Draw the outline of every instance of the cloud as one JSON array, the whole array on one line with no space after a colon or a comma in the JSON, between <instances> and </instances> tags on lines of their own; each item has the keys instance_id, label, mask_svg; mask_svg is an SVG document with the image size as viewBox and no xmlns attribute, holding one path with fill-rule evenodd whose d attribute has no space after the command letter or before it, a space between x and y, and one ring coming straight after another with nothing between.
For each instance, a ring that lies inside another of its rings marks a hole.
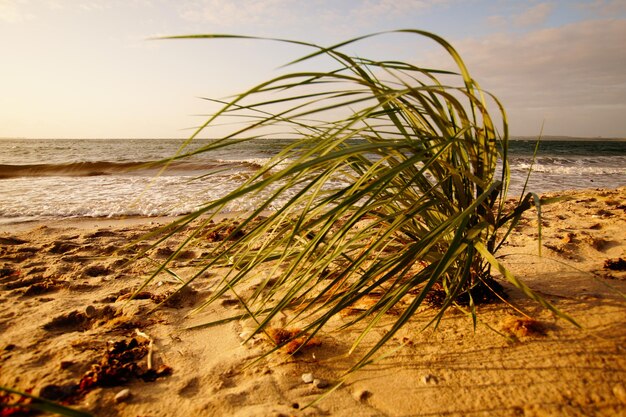
<instances>
[{"instance_id":1,"label":"cloud","mask_svg":"<svg viewBox=\"0 0 626 417\"><path fill-rule=\"evenodd\" d=\"M470 66L484 78L499 82L500 86L509 89L513 86L535 86L535 94L545 95L548 91L553 93L546 103L562 104L561 97L576 95L585 102L597 100L597 104L609 104L613 102L626 103L626 71L626 42L626 20L598 20L570 24L562 27L538 30L524 35L511 35L497 34L478 40L468 40L460 42L457 47L464 51ZM619 90L623 94L616 94Z\"/></svg>"},{"instance_id":2,"label":"cloud","mask_svg":"<svg viewBox=\"0 0 626 417\"><path fill-rule=\"evenodd\" d=\"M598 114L597 120L605 118L601 113L606 112L615 114L626 111L626 46L626 19L608 19L578 22L555 28L537 30L522 34L499 33L476 39L467 39L454 42L454 46L459 50L473 76L479 81L482 87L492 92L502 100L514 119L515 113L536 114L561 114L567 111L584 114L587 110L589 115ZM626 136L626 121L622 117L613 121L615 125L610 127ZM444 58L435 58L441 67ZM563 126L560 132L564 132L569 127Z\"/></svg>"},{"instance_id":3,"label":"cloud","mask_svg":"<svg viewBox=\"0 0 626 417\"><path fill-rule=\"evenodd\" d=\"M41 0L37 1L29 0L0 0L0 21L12 23L19 23L40 18L47 11L60 11L66 9L80 9L86 11L96 11L108 8L113 5L113 1L104 2L96 0ZM124 4L123 2L118 4Z\"/></svg>"},{"instance_id":4,"label":"cloud","mask_svg":"<svg viewBox=\"0 0 626 417\"><path fill-rule=\"evenodd\" d=\"M293 0L232 0L228 1L218 0L185 0L178 3L179 15L186 20L196 22L207 22L220 27L229 27L255 24L260 26L277 27L290 25L295 26L308 26L313 20L334 29L344 26L354 27L371 26L373 22L392 20L415 13L420 12L459 0L375 0L353 1L311 0L304 2Z\"/></svg>"},{"instance_id":5,"label":"cloud","mask_svg":"<svg viewBox=\"0 0 626 417\"><path fill-rule=\"evenodd\" d=\"M390 0L366 0L351 11L351 15L362 19L381 18L379 17L394 18L407 14L427 10L433 7L444 5L450 2L449 0L408 0L404 1Z\"/></svg>"},{"instance_id":6,"label":"cloud","mask_svg":"<svg viewBox=\"0 0 626 417\"><path fill-rule=\"evenodd\" d=\"M521 28L540 26L545 22L554 9L554 5L550 3L540 3L528 8L519 13L507 15L496 15L488 16L486 20L490 26L501 29L506 29L507 27L512 25Z\"/></svg>"},{"instance_id":7,"label":"cloud","mask_svg":"<svg viewBox=\"0 0 626 417\"><path fill-rule=\"evenodd\" d=\"M0 21L4 21L10 23L20 23L25 21L34 19L35 15L25 10L25 6L29 5L27 1L13 0L0 0Z\"/></svg>"},{"instance_id":8,"label":"cloud","mask_svg":"<svg viewBox=\"0 0 626 417\"><path fill-rule=\"evenodd\" d=\"M501 15L491 15L486 18L488 25L494 27L499 28L505 28L508 22L507 18Z\"/></svg>"},{"instance_id":9,"label":"cloud","mask_svg":"<svg viewBox=\"0 0 626 417\"><path fill-rule=\"evenodd\" d=\"M553 5L546 3L540 3L536 5L513 17L513 20L516 25L521 27L534 26L544 23L547 18L552 11L554 7Z\"/></svg>"},{"instance_id":10,"label":"cloud","mask_svg":"<svg viewBox=\"0 0 626 417\"><path fill-rule=\"evenodd\" d=\"M259 0L255 1L237 0L226 1L218 0L204 0L202 1L181 1L179 7L179 13L182 18L186 20L198 22L208 22L218 26L226 27L250 24L262 24L275 25L279 22L284 22L284 19L288 19L294 4L294 0Z\"/></svg>"},{"instance_id":11,"label":"cloud","mask_svg":"<svg viewBox=\"0 0 626 417\"><path fill-rule=\"evenodd\" d=\"M584 10L593 12L603 16L614 16L626 13L626 2L623 0L594 0L592 1L585 1L578 4L579 8Z\"/></svg>"}]
</instances>

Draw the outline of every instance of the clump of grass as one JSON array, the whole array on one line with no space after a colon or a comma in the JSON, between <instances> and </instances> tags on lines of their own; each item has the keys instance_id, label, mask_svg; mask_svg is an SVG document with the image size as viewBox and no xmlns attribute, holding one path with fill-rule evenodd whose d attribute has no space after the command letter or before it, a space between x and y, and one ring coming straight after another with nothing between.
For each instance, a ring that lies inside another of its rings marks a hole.
<instances>
[{"instance_id":1,"label":"clump of grass","mask_svg":"<svg viewBox=\"0 0 626 417\"><path fill-rule=\"evenodd\" d=\"M380 320L393 317L387 331L361 358L351 370L361 367L410 320L434 290L439 294L439 311L430 323L436 326L447 309L456 305L461 295L476 324L476 301L473 290L493 291L492 269L530 297L559 314L554 308L506 270L494 255L521 216L538 198L531 194L523 195L515 207L504 209L509 181L508 128L505 111L496 98L478 87L455 48L435 34L417 30L401 30L394 33L426 37L443 47L457 64L457 72L430 69L399 61L377 61L344 53L345 46L382 34L361 37L327 47L297 41L277 40L309 48L311 52L293 63L306 63L325 56L335 67L329 70L292 72L261 83L227 101L188 140L228 117L238 121L231 133L194 152L209 152L234 144L265 137L290 137L295 139L235 190L176 222L173 233L195 223L198 235L211 221L213 215L234 201L262 195L263 202L225 234L187 285L210 268L227 265L231 269L200 308L205 307L229 292L235 295L247 316L256 322L256 333L265 331L277 317L289 317L286 326L302 329L295 337L312 338L345 310L343 328L362 324L362 331L354 341L353 351ZM254 290L246 290L257 277L255 270L268 264L272 277L257 283ZM180 38L247 38L238 36L199 35ZM165 270L175 253L153 275ZM196 238L193 233L177 251ZM185 157L185 149L171 159Z\"/></svg>"}]
</instances>

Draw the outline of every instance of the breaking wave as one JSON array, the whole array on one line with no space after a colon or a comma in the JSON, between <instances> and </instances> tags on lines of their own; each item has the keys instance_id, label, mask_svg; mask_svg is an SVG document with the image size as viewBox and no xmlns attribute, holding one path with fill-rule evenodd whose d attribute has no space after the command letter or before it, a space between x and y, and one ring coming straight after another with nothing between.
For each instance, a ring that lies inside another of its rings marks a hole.
<instances>
[{"instance_id":1,"label":"breaking wave","mask_svg":"<svg viewBox=\"0 0 626 417\"><path fill-rule=\"evenodd\" d=\"M85 162L75 162L55 164L38 164L18 165L0 164L0 179L4 179L24 177L48 177L52 176L83 177L111 175L154 175L158 173L165 175L193 175L223 169L235 169L242 170L256 169L260 167L259 163L244 161L175 161L167 163L160 161L128 162L89 161Z\"/></svg>"}]
</instances>

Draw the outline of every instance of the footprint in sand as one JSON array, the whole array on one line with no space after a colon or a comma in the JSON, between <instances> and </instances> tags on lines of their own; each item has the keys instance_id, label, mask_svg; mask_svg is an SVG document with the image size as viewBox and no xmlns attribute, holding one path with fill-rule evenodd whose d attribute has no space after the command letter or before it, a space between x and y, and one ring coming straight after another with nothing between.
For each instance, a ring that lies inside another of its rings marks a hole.
<instances>
[{"instance_id":1,"label":"footprint in sand","mask_svg":"<svg viewBox=\"0 0 626 417\"><path fill-rule=\"evenodd\" d=\"M198 377L193 377L185 382L182 387L178 389L177 393L181 396L188 398L193 397L200 392L201 385Z\"/></svg>"},{"instance_id":2,"label":"footprint in sand","mask_svg":"<svg viewBox=\"0 0 626 417\"><path fill-rule=\"evenodd\" d=\"M38 282L44 278L38 276L32 277L23 277L17 270L16 273L7 277L2 280L3 283L0 289L5 290L12 290L27 287Z\"/></svg>"},{"instance_id":3,"label":"footprint in sand","mask_svg":"<svg viewBox=\"0 0 626 417\"><path fill-rule=\"evenodd\" d=\"M40 281L35 283L31 285L23 292L22 297L31 297L40 295L47 294L58 291L61 287L61 282L57 280L51 279L46 279L40 278Z\"/></svg>"},{"instance_id":4,"label":"footprint in sand","mask_svg":"<svg viewBox=\"0 0 626 417\"><path fill-rule=\"evenodd\" d=\"M40 248L28 246L23 246L28 243L28 241L13 237L4 237L0 237L0 254L4 260L16 263L20 263L28 259L33 257L35 253L40 251Z\"/></svg>"},{"instance_id":5,"label":"footprint in sand","mask_svg":"<svg viewBox=\"0 0 626 417\"><path fill-rule=\"evenodd\" d=\"M19 271L15 269L6 267L2 268L0 268L0 282L8 282L18 278L19 276Z\"/></svg>"},{"instance_id":6,"label":"footprint in sand","mask_svg":"<svg viewBox=\"0 0 626 417\"><path fill-rule=\"evenodd\" d=\"M48 253L55 254L67 254L71 252L74 252L80 248L80 244L69 241L55 241L52 245L48 250Z\"/></svg>"},{"instance_id":7,"label":"footprint in sand","mask_svg":"<svg viewBox=\"0 0 626 417\"><path fill-rule=\"evenodd\" d=\"M119 314L117 310L110 306L105 306L99 309L89 305L84 313L77 310L72 311L55 317L47 323L43 325L43 329L49 331L59 331L64 332L79 331L83 331L91 329L96 321L103 320L110 320Z\"/></svg>"},{"instance_id":8,"label":"footprint in sand","mask_svg":"<svg viewBox=\"0 0 626 417\"><path fill-rule=\"evenodd\" d=\"M94 264L96 265L91 265L87 267L83 270L83 274L89 277L96 277L108 275L112 274L112 272L108 267L98 264Z\"/></svg>"},{"instance_id":9,"label":"footprint in sand","mask_svg":"<svg viewBox=\"0 0 626 417\"><path fill-rule=\"evenodd\" d=\"M613 240L609 240L602 237L587 236L585 240L589 245L597 251L601 252L605 252L610 249L614 247L619 246L619 242Z\"/></svg>"},{"instance_id":10,"label":"footprint in sand","mask_svg":"<svg viewBox=\"0 0 626 417\"><path fill-rule=\"evenodd\" d=\"M102 229L90 234L86 234L85 238L90 239L94 239L104 237L118 237L119 233L110 230L104 229Z\"/></svg>"},{"instance_id":11,"label":"footprint in sand","mask_svg":"<svg viewBox=\"0 0 626 417\"><path fill-rule=\"evenodd\" d=\"M19 245L23 244L28 243L27 241L17 238L9 236L8 237L4 236L6 237L0 237L0 245Z\"/></svg>"}]
</instances>

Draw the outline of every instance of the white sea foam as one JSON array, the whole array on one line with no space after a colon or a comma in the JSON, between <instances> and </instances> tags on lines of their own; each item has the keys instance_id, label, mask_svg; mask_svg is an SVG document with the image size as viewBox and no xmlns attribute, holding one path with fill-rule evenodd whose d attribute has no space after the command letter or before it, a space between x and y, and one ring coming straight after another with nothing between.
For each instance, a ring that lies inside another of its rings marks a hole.
<instances>
[{"instance_id":1,"label":"white sea foam","mask_svg":"<svg viewBox=\"0 0 626 417\"><path fill-rule=\"evenodd\" d=\"M0 179L0 223L47 218L72 217L152 216L177 215L191 212L221 197L245 183L255 169L263 165L283 147L285 141L260 141L201 155L188 162L183 162L159 177L154 170L126 172L116 167L164 158L174 154L182 141L121 141L75 141L71 140L23 141L12 142L0 141L0 166L4 167L4 179ZM597 144L548 144L547 149L532 166L529 189L538 192L591 187L613 187L626 185L626 146L614 143L609 151ZM532 144L511 152L511 178L510 197L521 191L529 169L531 169ZM263 194L248 196L227 206L224 211L247 211L256 209L269 194L269 190ZM82 170L82 176L64 169L88 162L99 169ZM297 191L291 190L267 208L275 209ZM341 180L328 185L332 187L341 185ZM216 171L211 175L200 177L208 171ZM12 165L23 165L18 169L12 170ZM64 176L53 176L62 171ZM286 166L284 161L278 168Z\"/></svg>"},{"instance_id":2,"label":"white sea foam","mask_svg":"<svg viewBox=\"0 0 626 417\"><path fill-rule=\"evenodd\" d=\"M516 170L527 172L530 170L536 174L540 173L569 176L572 175L577 176L600 175L626 175L626 165L621 167L584 165L580 164L572 165L557 165L539 164L521 163L512 168Z\"/></svg>"}]
</instances>

